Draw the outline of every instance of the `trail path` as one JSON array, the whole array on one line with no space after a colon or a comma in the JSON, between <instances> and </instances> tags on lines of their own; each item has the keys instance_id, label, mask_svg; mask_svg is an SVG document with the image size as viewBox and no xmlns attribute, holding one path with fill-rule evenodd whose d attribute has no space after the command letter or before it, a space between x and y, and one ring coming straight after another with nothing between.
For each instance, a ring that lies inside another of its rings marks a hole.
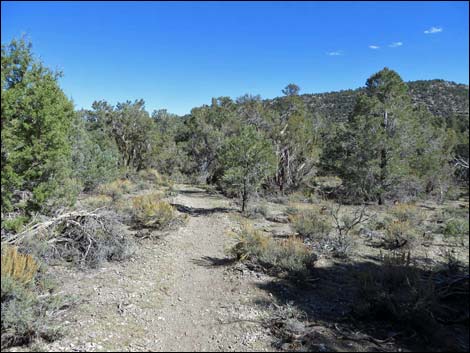
<instances>
[{"instance_id":1,"label":"trail path","mask_svg":"<svg viewBox=\"0 0 470 353\"><path fill-rule=\"evenodd\" d=\"M133 260L121 263L110 263L100 270L84 272L68 271L60 273L63 291L85 299L80 304L64 313L63 323L68 332L65 337L44 347L48 350L105 351L255 351L272 350L270 337L264 328L257 322L263 314L263 308L255 303L269 301L268 294L255 286L262 281L264 277L226 266L228 261L224 251L233 240L226 234L235 223L230 221L230 206L228 200L218 195L211 195L200 189L180 185L178 194L173 201L181 211L189 214L188 223L177 230L171 231L160 240L143 242Z\"/></svg>"}]
</instances>

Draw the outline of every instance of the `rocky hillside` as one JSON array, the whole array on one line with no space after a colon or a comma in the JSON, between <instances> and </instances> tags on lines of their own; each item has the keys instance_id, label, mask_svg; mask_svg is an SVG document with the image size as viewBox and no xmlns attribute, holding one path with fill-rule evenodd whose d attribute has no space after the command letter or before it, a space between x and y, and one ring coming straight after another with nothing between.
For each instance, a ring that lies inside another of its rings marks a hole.
<instances>
[{"instance_id":1,"label":"rocky hillside","mask_svg":"<svg viewBox=\"0 0 470 353\"><path fill-rule=\"evenodd\" d=\"M435 115L448 119L452 117L468 117L469 111L469 86L467 85L441 80L423 80L407 82L412 99L415 104L423 104ZM364 88L359 88L354 90L345 90L334 92L314 94L305 94L301 95L304 101L314 114L319 114L333 121L345 120L353 108L357 96ZM282 98L278 97L270 101L273 102Z\"/></svg>"}]
</instances>

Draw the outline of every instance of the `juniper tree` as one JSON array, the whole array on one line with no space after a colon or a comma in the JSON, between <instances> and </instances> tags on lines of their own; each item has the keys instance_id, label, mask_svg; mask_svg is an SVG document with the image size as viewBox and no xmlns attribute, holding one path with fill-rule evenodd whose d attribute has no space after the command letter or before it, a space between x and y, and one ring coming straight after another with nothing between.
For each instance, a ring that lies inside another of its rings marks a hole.
<instances>
[{"instance_id":1,"label":"juniper tree","mask_svg":"<svg viewBox=\"0 0 470 353\"><path fill-rule=\"evenodd\" d=\"M74 115L73 105L60 88L58 82L61 73L51 71L33 56L30 43L24 39L14 40L8 45L2 45L1 54L1 132L2 154L1 172L2 176L2 211L8 211L13 209L12 196L15 191L30 192L31 196L26 207L28 211L35 211L40 209L50 197L68 193L61 186L69 180L71 170L70 165L71 150L69 136Z\"/></svg>"},{"instance_id":2,"label":"juniper tree","mask_svg":"<svg viewBox=\"0 0 470 353\"><path fill-rule=\"evenodd\" d=\"M242 205L242 212L244 212L248 201L252 194L257 191L260 186L275 169L275 156L270 143L267 139L252 126L246 126L241 129L239 134L227 140L220 153L220 160L223 166L223 182L230 187L235 189L240 196Z\"/></svg>"}]
</instances>

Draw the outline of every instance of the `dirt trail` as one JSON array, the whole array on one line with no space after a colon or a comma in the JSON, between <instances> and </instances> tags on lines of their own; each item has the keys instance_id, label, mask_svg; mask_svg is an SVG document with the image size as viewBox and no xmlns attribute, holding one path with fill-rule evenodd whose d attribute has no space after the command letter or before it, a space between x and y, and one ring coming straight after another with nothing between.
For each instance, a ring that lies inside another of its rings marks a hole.
<instances>
[{"instance_id":1,"label":"dirt trail","mask_svg":"<svg viewBox=\"0 0 470 353\"><path fill-rule=\"evenodd\" d=\"M68 332L65 337L42 348L51 351L58 350L95 351L112 350L135 351L249 351L272 350L269 335L258 322L264 311L254 303L269 299L267 293L257 288L256 283L263 282L263 277L248 273L240 275L241 271L226 266L228 261L224 252L232 240L227 234L234 224L230 220L228 199L215 195L210 195L202 190L181 185L173 202L179 210L189 214L188 224L175 231L171 231L159 241L144 241L132 262L112 263L97 271L80 272L61 270L59 276L63 282L61 286L66 294L72 294L85 299L81 304L64 313L63 323Z\"/></svg>"}]
</instances>

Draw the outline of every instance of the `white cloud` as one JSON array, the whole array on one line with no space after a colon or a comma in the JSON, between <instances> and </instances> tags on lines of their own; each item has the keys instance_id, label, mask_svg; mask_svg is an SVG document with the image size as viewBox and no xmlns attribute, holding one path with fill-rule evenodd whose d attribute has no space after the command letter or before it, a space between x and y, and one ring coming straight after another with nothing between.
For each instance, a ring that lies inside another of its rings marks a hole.
<instances>
[{"instance_id":1,"label":"white cloud","mask_svg":"<svg viewBox=\"0 0 470 353\"><path fill-rule=\"evenodd\" d=\"M438 33L443 31L443 28L439 27L434 27L434 26L424 31L425 34L433 34Z\"/></svg>"},{"instance_id":2,"label":"white cloud","mask_svg":"<svg viewBox=\"0 0 470 353\"><path fill-rule=\"evenodd\" d=\"M404 44L401 42L394 42L390 44L390 45L388 46L393 48L402 46Z\"/></svg>"},{"instance_id":3,"label":"white cloud","mask_svg":"<svg viewBox=\"0 0 470 353\"><path fill-rule=\"evenodd\" d=\"M326 54L330 56L339 56L343 55L343 52L340 50L336 51L328 52Z\"/></svg>"},{"instance_id":4,"label":"white cloud","mask_svg":"<svg viewBox=\"0 0 470 353\"><path fill-rule=\"evenodd\" d=\"M379 49L380 47L381 46L373 45L369 45L369 48L372 49Z\"/></svg>"}]
</instances>

